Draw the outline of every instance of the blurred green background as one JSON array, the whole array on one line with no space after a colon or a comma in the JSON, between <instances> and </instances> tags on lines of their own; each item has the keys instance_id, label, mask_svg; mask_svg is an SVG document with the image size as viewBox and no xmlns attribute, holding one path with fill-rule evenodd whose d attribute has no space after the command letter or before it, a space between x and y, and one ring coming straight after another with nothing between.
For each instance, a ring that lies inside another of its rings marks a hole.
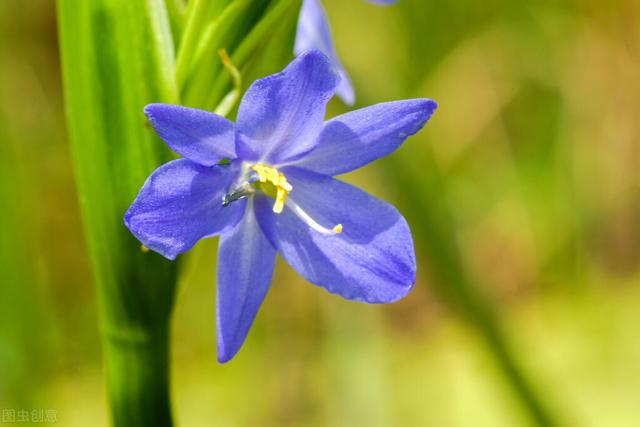
<instances>
[{"instance_id":1,"label":"blurred green background","mask_svg":"<svg viewBox=\"0 0 640 427\"><path fill-rule=\"evenodd\" d=\"M384 307L345 302L307 283L279 261L272 288L243 349L229 365L220 366L215 360L215 240L203 241L184 258L173 324L172 391L177 421L182 426L524 426L532 424L504 368L503 345L556 423L568 426L640 426L640 12L638 1L461 0L456 2L402 0L394 7L377 8L361 0L325 0L338 49L356 84L360 106L407 97L431 97L441 106L428 126L391 157L344 178L399 206L416 232L420 272L415 290L401 302ZM59 426L107 426L108 420L92 281L78 210L63 110L54 2L43 0L0 0L0 363L0 408L56 409ZM347 111L337 99L330 105L329 116ZM491 322L482 322L487 305ZM459 283L454 269L467 277ZM494 327L502 338L492 341Z\"/></svg>"}]
</instances>

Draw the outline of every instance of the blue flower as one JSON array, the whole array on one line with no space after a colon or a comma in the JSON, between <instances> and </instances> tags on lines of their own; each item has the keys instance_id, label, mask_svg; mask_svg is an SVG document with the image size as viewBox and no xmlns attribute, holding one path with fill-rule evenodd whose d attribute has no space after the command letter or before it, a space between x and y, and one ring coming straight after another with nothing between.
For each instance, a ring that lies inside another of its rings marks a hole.
<instances>
[{"instance_id":1,"label":"blue flower","mask_svg":"<svg viewBox=\"0 0 640 427\"><path fill-rule=\"evenodd\" d=\"M341 78L340 83L336 91L337 95L347 104L352 106L355 101L355 93L349 76L338 57L332 38L327 16L325 11L319 0L303 0L299 17L296 37L294 49L294 53L298 55L304 52L315 49L319 50L329 57ZM398 0L368 0L369 2L381 5L394 3Z\"/></svg>"},{"instance_id":2,"label":"blue flower","mask_svg":"<svg viewBox=\"0 0 640 427\"><path fill-rule=\"evenodd\" d=\"M423 127L437 106L432 100L416 99L383 103L345 114L324 123L326 105L339 85L339 79L327 57L318 51L311 51L298 57L282 72L257 80L246 92L240 106L236 123L209 112L169 104L150 104L144 111L155 130L172 149L184 157L161 166L149 177L125 216L125 224L144 245L170 259L190 249L202 238L220 235L217 280L217 316L218 358L221 363L230 360L240 348L269 288L277 252L307 280L347 299L371 303L386 303L398 300L410 291L415 281L416 267L412 237L406 221L394 207L332 176L356 169L392 152L408 137Z\"/></svg>"}]
</instances>

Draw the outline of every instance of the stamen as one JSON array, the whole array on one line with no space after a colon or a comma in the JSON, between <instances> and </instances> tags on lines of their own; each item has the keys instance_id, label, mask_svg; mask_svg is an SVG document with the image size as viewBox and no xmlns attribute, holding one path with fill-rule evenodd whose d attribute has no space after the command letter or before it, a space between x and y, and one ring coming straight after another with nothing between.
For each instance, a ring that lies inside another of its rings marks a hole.
<instances>
[{"instance_id":1,"label":"stamen","mask_svg":"<svg viewBox=\"0 0 640 427\"><path fill-rule=\"evenodd\" d=\"M273 207L273 212L278 214L282 212L286 200L287 194L293 190L293 187L288 183L284 174L279 173L277 169L263 164L257 164L252 166L252 168L258 175L258 180L263 183L269 182L276 187L276 201Z\"/></svg>"},{"instance_id":2,"label":"stamen","mask_svg":"<svg viewBox=\"0 0 640 427\"><path fill-rule=\"evenodd\" d=\"M342 233L343 229L342 224L337 224L331 229L326 228L319 224L296 203L292 200L290 198L287 202L287 204L295 214L314 230L324 235L330 236Z\"/></svg>"},{"instance_id":3,"label":"stamen","mask_svg":"<svg viewBox=\"0 0 640 427\"><path fill-rule=\"evenodd\" d=\"M275 202L273 206L273 213L280 214L284 210L285 203L293 212L297 216L311 228L317 232L327 236L332 236L342 233L343 229L342 224L338 224L330 229L323 226L317 222L296 203L292 199L287 199L288 193L292 191L293 187L287 180L284 174L280 173L276 168L259 163L249 167L257 174L257 180L254 174L252 180L255 184L258 180L261 183L270 183L273 187L267 186L267 188L256 184L256 187L260 189L271 197L275 197ZM227 202L227 196L231 199L235 196L234 192L225 197L223 204ZM275 186L275 193L272 191Z\"/></svg>"},{"instance_id":4,"label":"stamen","mask_svg":"<svg viewBox=\"0 0 640 427\"><path fill-rule=\"evenodd\" d=\"M286 203L287 192L286 190L280 187L277 188L276 198L276 202L275 202L273 207L273 211L278 214L281 213L284 207L285 201Z\"/></svg>"}]
</instances>

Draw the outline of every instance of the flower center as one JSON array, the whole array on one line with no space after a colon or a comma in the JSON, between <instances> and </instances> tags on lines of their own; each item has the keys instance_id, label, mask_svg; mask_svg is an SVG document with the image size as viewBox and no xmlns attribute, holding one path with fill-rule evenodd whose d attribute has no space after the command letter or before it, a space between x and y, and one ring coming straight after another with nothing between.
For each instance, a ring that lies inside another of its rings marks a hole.
<instances>
[{"instance_id":1,"label":"flower center","mask_svg":"<svg viewBox=\"0 0 640 427\"><path fill-rule=\"evenodd\" d=\"M223 206L227 206L231 203L249 196L257 189L276 200L273 206L273 212L279 215L283 211L285 204L290 208L292 212L312 229L324 235L331 235L340 234L343 229L342 224L338 224L330 229L323 226L316 221L296 203L290 199L287 200L287 195L294 190L292 186L287 180L286 176L275 168L261 163L258 163L250 166L245 163L245 171L243 181L237 188L224 196L222 202Z\"/></svg>"},{"instance_id":2,"label":"flower center","mask_svg":"<svg viewBox=\"0 0 640 427\"><path fill-rule=\"evenodd\" d=\"M293 187L287 180L285 175L273 167L258 163L250 168L258 174L258 187L265 193L275 198L275 202L273 206L273 213L280 214L283 210L286 201L290 209L303 221L310 227L321 234L328 235L340 234L343 229L342 224L338 224L331 229L324 227L317 222L296 203L290 199L287 202L287 194L293 191ZM273 188L275 188L275 196L273 193Z\"/></svg>"}]
</instances>

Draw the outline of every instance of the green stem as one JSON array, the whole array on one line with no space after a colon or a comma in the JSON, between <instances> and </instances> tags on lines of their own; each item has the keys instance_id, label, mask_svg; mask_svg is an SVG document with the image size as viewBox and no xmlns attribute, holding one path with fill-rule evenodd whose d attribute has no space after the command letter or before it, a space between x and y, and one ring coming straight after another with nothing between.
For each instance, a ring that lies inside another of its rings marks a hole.
<instances>
[{"instance_id":1,"label":"green stem","mask_svg":"<svg viewBox=\"0 0 640 427\"><path fill-rule=\"evenodd\" d=\"M128 251L129 263L120 266L121 279L105 281L103 274L98 279L98 297L107 386L114 424L118 427L172 426L169 393L169 340L170 322L175 292L176 274L175 264L163 259L158 254L140 252L138 244L132 241L133 250Z\"/></svg>"},{"instance_id":2,"label":"green stem","mask_svg":"<svg viewBox=\"0 0 640 427\"><path fill-rule=\"evenodd\" d=\"M112 410L113 419L116 426L144 426L167 427L172 425L169 392L169 359L168 355L169 343L169 327L163 327L155 332L141 337L105 336L104 346L107 382Z\"/></svg>"},{"instance_id":3,"label":"green stem","mask_svg":"<svg viewBox=\"0 0 640 427\"><path fill-rule=\"evenodd\" d=\"M176 282L176 265L154 253L141 251L140 245L123 225L123 216L147 176L160 164L171 158L170 152L145 124L143 107L150 102L177 102L173 63L173 44L164 0L129 1L125 0L58 0L58 13L68 131L83 219L96 283L108 390L115 427L172 426L168 393L168 333Z\"/></svg>"}]
</instances>

